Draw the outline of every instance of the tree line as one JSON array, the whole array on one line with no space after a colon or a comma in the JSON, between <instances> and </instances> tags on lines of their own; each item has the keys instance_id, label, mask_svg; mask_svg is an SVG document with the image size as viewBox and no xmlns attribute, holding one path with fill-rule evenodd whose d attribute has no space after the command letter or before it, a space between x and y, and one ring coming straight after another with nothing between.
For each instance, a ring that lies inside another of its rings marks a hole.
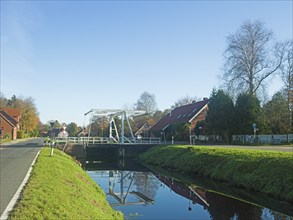
<instances>
[{"instance_id":1,"label":"tree line","mask_svg":"<svg viewBox=\"0 0 293 220\"><path fill-rule=\"evenodd\" d=\"M261 106L261 102L256 96L245 93L239 94L234 104L231 97L222 90L215 91L212 94L208 105L209 109L207 113L206 120L203 122L199 122L196 128L197 130L199 126L205 127L205 134L211 135L212 134L220 135L222 139L227 142L231 142L232 135L251 134L269 134L286 134L293 133L292 112L288 109L287 100L281 92L275 94L270 101Z\"/></svg>"}]
</instances>

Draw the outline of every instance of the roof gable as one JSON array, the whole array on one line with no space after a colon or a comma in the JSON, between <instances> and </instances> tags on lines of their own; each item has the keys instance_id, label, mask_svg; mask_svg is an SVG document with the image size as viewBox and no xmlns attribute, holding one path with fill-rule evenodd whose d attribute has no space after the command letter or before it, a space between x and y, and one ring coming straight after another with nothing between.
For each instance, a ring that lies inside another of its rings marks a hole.
<instances>
[{"instance_id":1,"label":"roof gable","mask_svg":"<svg viewBox=\"0 0 293 220\"><path fill-rule=\"evenodd\" d=\"M16 127L17 127L18 122L12 117L2 109L0 109L0 116L8 122L11 126Z\"/></svg>"},{"instance_id":2,"label":"roof gable","mask_svg":"<svg viewBox=\"0 0 293 220\"><path fill-rule=\"evenodd\" d=\"M20 109L16 108L5 108L1 107L0 110L1 110L5 111L8 115L12 117L16 120L19 120L19 118L21 115Z\"/></svg>"},{"instance_id":3,"label":"roof gable","mask_svg":"<svg viewBox=\"0 0 293 220\"><path fill-rule=\"evenodd\" d=\"M174 109L169 113L159 120L150 130L162 130L169 126L168 125L176 123L188 123L192 119L208 104L209 100L205 98L205 100L178 107Z\"/></svg>"}]
</instances>

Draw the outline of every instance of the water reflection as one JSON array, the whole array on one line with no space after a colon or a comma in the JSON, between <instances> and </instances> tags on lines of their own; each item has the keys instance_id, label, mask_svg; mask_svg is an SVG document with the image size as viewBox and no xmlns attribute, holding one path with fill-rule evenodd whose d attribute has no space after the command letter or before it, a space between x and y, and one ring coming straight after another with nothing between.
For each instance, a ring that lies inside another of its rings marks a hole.
<instances>
[{"instance_id":1,"label":"water reflection","mask_svg":"<svg viewBox=\"0 0 293 220\"><path fill-rule=\"evenodd\" d=\"M143 173L139 174L137 172L123 171L109 171L109 189L107 194L113 197L117 202L109 204L113 206L126 205L151 204L155 201L149 196L154 194L148 192L156 192L156 190L152 190L152 188L148 187L148 183L147 178L148 174L143 176ZM142 179L144 187L135 187L138 189L135 191L129 189L133 189L132 185L142 186L140 184L138 185L136 184L141 182L140 179ZM137 197L133 201L133 196ZM128 198L132 196L133 194L132 198Z\"/></svg>"},{"instance_id":2,"label":"water reflection","mask_svg":"<svg viewBox=\"0 0 293 220\"><path fill-rule=\"evenodd\" d=\"M88 171L89 175L100 185L107 195L107 200L114 209L122 211L126 218L137 219L212 219L216 220L229 219L236 219L240 220L253 219L265 219L288 220L293 220L293 218L269 209L247 202L234 198L229 197L217 192L211 191L199 186L187 184L170 176L149 172L149 168L144 170L140 164L139 168L139 172L134 169L128 170L124 170L123 168L107 170L99 170L99 166L105 168L105 164L96 163L94 169L93 164L88 164L92 171ZM113 166L106 165L113 168Z\"/></svg>"},{"instance_id":3,"label":"water reflection","mask_svg":"<svg viewBox=\"0 0 293 220\"><path fill-rule=\"evenodd\" d=\"M135 185L137 190L150 198L154 199L158 190L159 186L160 188L160 183L155 177L152 173L148 172L134 172L134 185Z\"/></svg>"},{"instance_id":4,"label":"water reflection","mask_svg":"<svg viewBox=\"0 0 293 220\"><path fill-rule=\"evenodd\" d=\"M246 219L253 220L257 220L262 219L262 207L260 207L231 198L214 193L208 193L210 192L206 193L207 200L209 201L210 206L208 210L212 219L216 220L231 219L248 220Z\"/></svg>"},{"instance_id":5,"label":"water reflection","mask_svg":"<svg viewBox=\"0 0 293 220\"><path fill-rule=\"evenodd\" d=\"M173 191L179 195L183 196L184 197L189 200L189 204L188 209L190 212L192 209L190 204L192 201L192 204L199 204L205 209L207 209L209 206L206 196L207 191L206 190L199 187L193 187L193 188L173 179L173 178L158 174L155 174L156 177L163 183Z\"/></svg>"}]
</instances>

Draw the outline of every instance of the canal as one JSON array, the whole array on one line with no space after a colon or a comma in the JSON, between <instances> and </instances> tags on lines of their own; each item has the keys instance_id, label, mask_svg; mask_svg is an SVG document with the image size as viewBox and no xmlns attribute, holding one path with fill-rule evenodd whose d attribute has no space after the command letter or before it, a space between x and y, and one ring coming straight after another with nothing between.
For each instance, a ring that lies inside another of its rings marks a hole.
<instances>
[{"instance_id":1,"label":"canal","mask_svg":"<svg viewBox=\"0 0 293 220\"><path fill-rule=\"evenodd\" d=\"M282 201L278 201L260 194L241 189L236 189L223 183L216 182L200 177L187 177L182 174L172 173L167 171L155 172L144 166L134 160L120 161L96 161L92 159L86 161L85 168L94 181L103 189L107 197L109 203L114 209L123 212L126 219L198 219L202 220L209 219L217 219L221 220L226 219L268 219L293 220L293 205Z\"/></svg>"}]
</instances>

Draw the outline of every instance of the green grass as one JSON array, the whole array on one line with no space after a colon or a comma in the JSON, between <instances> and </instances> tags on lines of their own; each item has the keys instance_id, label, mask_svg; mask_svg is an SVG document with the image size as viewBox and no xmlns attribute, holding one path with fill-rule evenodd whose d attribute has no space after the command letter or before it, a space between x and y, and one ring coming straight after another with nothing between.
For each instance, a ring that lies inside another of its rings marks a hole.
<instances>
[{"instance_id":1,"label":"green grass","mask_svg":"<svg viewBox=\"0 0 293 220\"><path fill-rule=\"evenodd\" d=\"M0 144L7 143L13 141L10 139L0 139Z\"/></svg>"},{"instance_id":2,"label":"green grass","mask_svg":"<svg viewBox=\"0 0 293 220\"><path fill-rule=\"evenodd\" d=\"M229 148L188 146L173 145L171 146L165 146L155 147L140 155L140 159L146 163L189 174L198 174L216 180L227 182L239 187L258 191L274 197L283 199L293 204L293 153L287 152L280 152L238 149L233 149Z\"/></svg>"},{"instance_id":3,"label":"green grass","mask_svg":"<svg viewBox=\"0 0 293 220\"><path fill-rule=\"evenodd\" d=\"M35 165L28 183L24 190L20 201L12 212L9 218L12 219L108 219L123 219L123 213L114 211L107 202L103 191L71 157L60 151L55 149L53 157L49 157L50 152L50 148L43 148L40 154Z\"/></svg>"}]
</instances>

